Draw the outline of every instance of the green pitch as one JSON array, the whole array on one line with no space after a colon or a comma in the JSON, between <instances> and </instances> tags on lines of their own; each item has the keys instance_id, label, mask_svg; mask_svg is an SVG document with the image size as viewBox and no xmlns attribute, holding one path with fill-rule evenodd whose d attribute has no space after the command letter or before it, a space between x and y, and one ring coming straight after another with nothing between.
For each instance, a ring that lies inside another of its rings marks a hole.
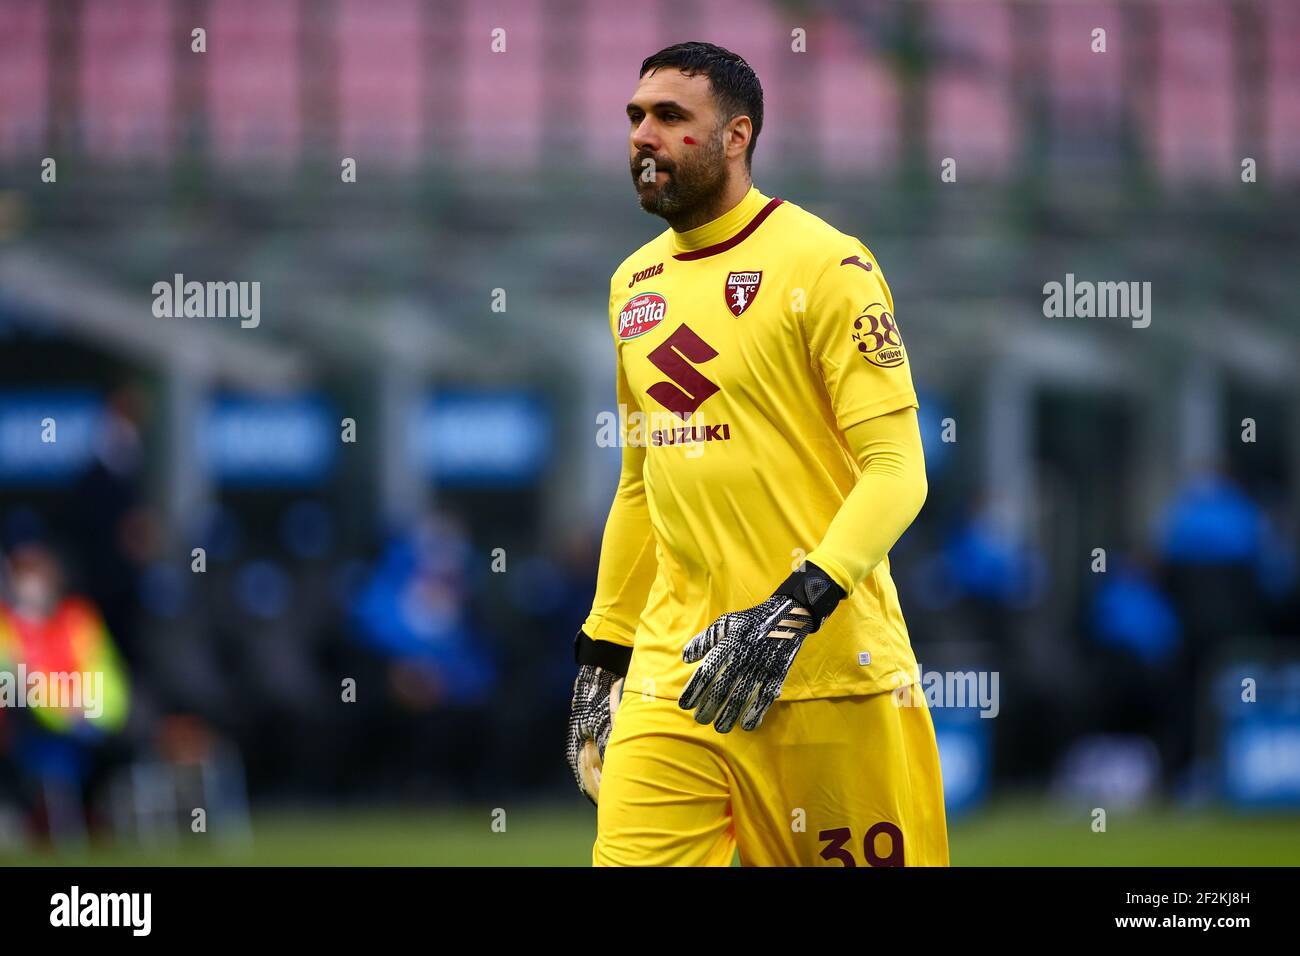
<instances>
[{"instance_id":1,"label":"green pitch","mask_svg":"<svg viewBox=\"0 0 1300 956\"><path fill-rule=\"evenodd\" d=\"M255 817L252 842L221 848L207 836L179 837L175 847L99 846L76 852L0 849L0 864L113 865L319 865L588 866L595 812L584 804L572 806L505 806L504 821L494 807L417 810L308 812L264 814ZM1038 803L1005 802L951 825L950 840L953 865L983 866L1266 865L1300 865L1300 815L1234 815L1223 811L1111 813L1105 834L1093 832L1087 811L1070 814Z\"/></svg>"}]
</instances>

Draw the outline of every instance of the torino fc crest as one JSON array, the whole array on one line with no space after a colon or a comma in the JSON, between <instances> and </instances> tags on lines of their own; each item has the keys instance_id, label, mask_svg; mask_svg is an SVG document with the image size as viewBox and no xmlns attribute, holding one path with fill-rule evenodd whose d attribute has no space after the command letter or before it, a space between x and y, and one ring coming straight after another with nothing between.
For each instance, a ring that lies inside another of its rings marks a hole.
<instances>
[{"instance_id":1,"label":"torino fc crest","mask_svg":"<svg viewBox=\"0 0 1300 956\"><path fill-rule=\"evenodd\" d=\"M725 295L728 306L734 316L739 317L750 306L757 294L761 280L761 271L755 272L731 272L728 276L725 288Z\"/></svg>"}]
</instances>

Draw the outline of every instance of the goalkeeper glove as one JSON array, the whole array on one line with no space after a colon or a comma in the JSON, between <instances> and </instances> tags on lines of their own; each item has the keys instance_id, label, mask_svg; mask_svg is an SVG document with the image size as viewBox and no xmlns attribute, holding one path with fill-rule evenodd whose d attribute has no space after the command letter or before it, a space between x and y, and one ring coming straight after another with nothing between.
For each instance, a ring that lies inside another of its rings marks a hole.
<instances>
[{"instance_id":1,"label":"goalkeeper glove","mask_svg":"<svg viewBox=\"0 0 1300 956\"><path fill-rule=\"evenodd\" d=\"M631 648L604 641L594 641L579 630L575 640L575 655L579 668L573 691L568 731L567 760L581 791L595 805L598 801L604 755L631 655Z\"/></svg>"},{"instance_id":2,"label":"goalkeeper glove","mask_svg":"<svg viewBox=\"0 0 1300 956\"><path fill-rule=\"evenodd\" d=\"M817 566L805 562L803 571L794 571L768 600L747 610L723 614L685 646L682 659L687 663L700 662L679 698L679 707L696 710L695 719L699 724L713 722L717 732L728 733L739 719L744 730L751 731L759 726L772 703L779 697L785 679L804 638L818 630L846 592Z\"/></svg>"}]
</instances>

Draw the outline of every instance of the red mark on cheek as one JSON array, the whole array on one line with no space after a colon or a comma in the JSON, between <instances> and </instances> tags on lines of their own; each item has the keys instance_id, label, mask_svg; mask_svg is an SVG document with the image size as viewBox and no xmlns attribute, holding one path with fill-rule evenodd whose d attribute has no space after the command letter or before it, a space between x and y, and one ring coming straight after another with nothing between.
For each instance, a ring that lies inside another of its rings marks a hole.
<instances>
[{"instance_id":1,"label":"red mark on cheek","mask_svg":"<svg viewBox=\"0 0 1300 956\"><path fill-rule=\"evenodd\" d=\"M684 143L687 145L696 145L696 141L692 137L688 136L684 136Z\"/></svg>"}]
</instances>

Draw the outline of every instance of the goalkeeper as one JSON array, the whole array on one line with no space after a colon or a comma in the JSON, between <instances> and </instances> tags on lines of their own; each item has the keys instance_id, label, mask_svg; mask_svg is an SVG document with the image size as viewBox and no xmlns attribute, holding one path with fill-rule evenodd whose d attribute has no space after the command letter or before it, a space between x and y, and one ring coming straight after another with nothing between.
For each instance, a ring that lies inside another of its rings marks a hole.
<instances>
[{"instance_id":1,"label":"goalkeeper","mask_svg":"<svg viewBox=\"0 0 1300 956\"><path fill-rule=\"evenodd\" d=\"M612 275L609 308L623 444L622 476L605 526L594 605L576 637L577 672L569 730L568 759L580 787L598 806L593 863L607 865L729 865L737 848L743 863L758 865L947 865L949 855L934 727L920 694L907 692L919 677L886 555L925 501L926 480L909 364L880 267L866 247L796 205L761 193L749 173L763 115L761 86L745 60L709 43L685 43L648 57L628 108L630 168L641 206L670 227L626 259Z\"/></svg>"}]
</instances>

